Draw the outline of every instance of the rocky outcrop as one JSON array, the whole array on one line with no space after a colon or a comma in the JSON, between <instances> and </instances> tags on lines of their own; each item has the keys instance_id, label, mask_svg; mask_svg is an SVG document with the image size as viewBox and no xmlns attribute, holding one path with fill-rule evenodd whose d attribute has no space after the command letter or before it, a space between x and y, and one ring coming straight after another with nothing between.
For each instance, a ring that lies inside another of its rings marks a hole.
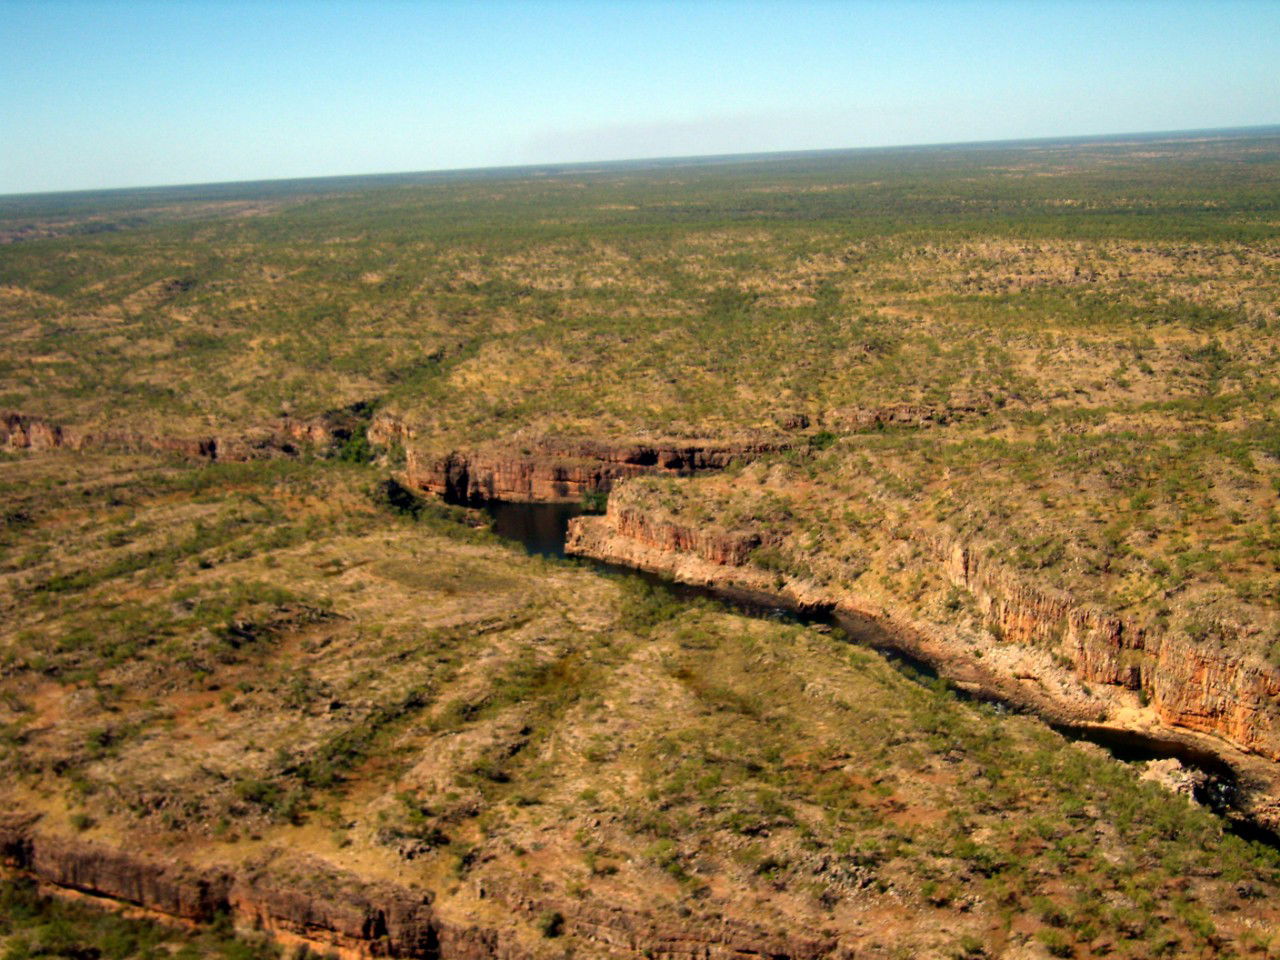
<instances>
[{"instance_id":1,"label":"rocky outcrop","mask_svg":"<svg viewBox=\"0 0 1280 960\"><path fill-rule=\"evenodd\" d=\"M0 821L0 857L6 867L19 869L44 882L63 889L110 898L125 904L146 908L174 918L198 922L211 920L226 907L231 881L229 876L211 871L200 871L173 861L150 861L116 849L54 837L45 837L33 832L34 817L11 816Z\"/></svg>"},{"instance_id":2,"label":"rocky outcrop","mask_svg":"<svg viewBox=\"0 0 1280 960\"><path fill-rule=\"evenodd\" d=\"M787 448L788 440L765 440L735 444L720 444L708 442L622 443L613 444L591 441L545 441L516 455L508 451L454 451L442 456L425 454L410 448L407 453L406 478L409 486L461 503L494 500L525 501L574 501L588 494L608 492L617 481L655 472L689 476L700 471L723 469L735 460L748 459Z\"/></svg>"},{"instance_id":3,"label":"rocky outcrop","mask_svg":"<svg viewBox=\"0 0 1280 960\"><path fill-rule=\"evenodd\" d=\"M640 510L625 507L614 511L612 519L614 528L618 535L629 538L655 550L691 553L716 565L740 566L745 564L751 553L762 544L764 538L759 533L731 533L679 524L669 520L656 521L648 514Z\"/></svg>"},{"instance_id":4,"label":"rocky outcrop","mask_svg":"<svg viewBox=\"0 0 1280 960\"><path fill-rule=\"evenodd\" d=\"M405 450L405 485L461 504L496 500L529 501L578 501L588 494L607 493L616 481L652 473L683 475L723 469L736 460L746 460L790 447L790 439L770 437L738 443L686 441L608 443L588 440L545 440L516 454L509 448L429 454L414 448L412 431L400 420L386 413L374 414L369 404L359 403L306 420L287 417L234 435L181 436L137 430L116 430L71 426L15 412L0 415L0 449L51 450L55 449L169 453L193 459L239 461L297 455L305 449L333 450L364 429L371 444L390 450Z\"/></svg>"},{"instance_id":5,"label":"rocky outcrop","mask_svg":"<svg viewBox=\"0 0 1280 960\"><path fill-rule=\"evenodd\" d=\"M400 418L384 411L373 415L370 420L367 433L370 442L383 447L390 447L395 446L406 447L413 437L413 433L410 427Z\"/></svg>"},{"instance_id":6,"label":"rocky outcrop","mask_svg":"<svg viewBox=\"0 0 1280 960\"><path fill-rule=\"evenodd\" d=\"M270 424L232 435L179 436L135 430L113 430L63 425L46 419L13 412L0 415L0 449L43 451L56 449L167 453L193 459L239 461L298 455L304 447L320 448L335 446L350 437L359 426L359 415L349 408L310 420L297 420L284 417Z\"/></svg>"},{"instance_id":7,"label":"rocky outcrop","mask_svg":"<svg viewBox=\"0 0 1280 960\"><path fill-rule=\"evenodd\" d=\"M709 586L768 587L772 582L745 565L754 547L762 542L760 535L707 529L702 530L610 500L604 517L580 517L570 520L566 541L566 552L657 573L683 582Z\"/></svg>"},{"instance_id":8,"label":"rocky outcrop","mask_svg":"<svg viewBox=\"0 0 1280 960\"><path fill-rule=\"evenodd\" d=\"M946 542L934 545L950 582L971 592L987 620L1006 641L1040 646L1069 661L1077 679L1139 691L1165 725L1223 737L1242 749L1274 761L1280 760L1280 672L1239 652L1243 643L1208 650L1176 632L1149 633L1133 622L1075 601L1063 594L1035 587L969 545Z\"/></svg>"},{"instance_id":9,"label":"rocky outcrop","mask_svg":"<svg viewBox=\"0 0 1280 960\"><path fill-rule=\"evenodd\" d=\"M1208 778L1202 771L1186 767L1177 758L1166 758L1146 762L1139 779L1155 783L1171 792L1195 801L1198 793L1206 786Z\"/></svg>"},{"instance_id":10,"label":"rocky outcrop","mask_svg":"<svg viewBox=\"0 0 1280 960\"><path fill-rule=\"evenodd\" d=\"M38 450L55 448L63 446L63 432L61 426L39 419L28 418L16 413L6 413L0 421L0 441L9 449L29 448Z\"/></svg>"},{"instance_id":11,"label":"rocky outcrop","mask_svg":"<svg viewBox=\"0 0 1280 960\"><path fill-rule=\"evenodd\" d=\"M155 857L82 840L43 834L35 829L35 817L9 816L0 820L0 855L6 868L19 871L51 887L106 899L120 906L139 908L166 918L203 923L225 913L241 928L265 930L286 940L304 942L351 957L454 957L471 960L494 956L497 940L494 932L476 928L456 930L438 921L429 894L388 884L371 884L315 859L272 857L244 866L194 867L175 859Z\"/></svg>"},{"instance_id":12,"label":"rocky outcrop","mask_svg":"<svg viewBox=\"0 0 1280 960\"><path fill-rule=\"evenodd\" d=\"M227 906L239 926L266 931L286 940L298 939L336 949L350 956L439 957L479 958L493 956L496 938L492 931L473 929L458 932L440 923L434 912L430 894L384 883L368 883L313 859L298 858L281 863L273 862L255 865L235 876L227 892Z\"/></svg>"},{"instance_id":13,"label":"rocky outcrop","mask_svg":"<svg viewBox=\"0 0 1280 960\"><path fill-rule=\"evenodd\" d=\"M159 918L200 924L228 914L238 929L263 931L285 945L307 947L350 960L378 957L421 958L425 960L522 960L533 955L523 944L515 924L492 926L479 922L457 922L443 916L430 892L381 881L368 881L316 858L270 852L244 864L196 867L170 857L153 856L78 839L45 834L37 830L38 816L0 816L0 862L54 890L95 897L101 905L138 910ZM522 894L518 877L489 884L480 896L505 904L502 914L523 918L529 926L553 912L561 916L562 935L600 955L726 960L850 958L855 954L831 939L778 932L731 920L663 920L644 911L594 900L548 901Z\"/></svg>"},{"instance_id":14,"label":"rocky outcrop","mask_svg":"<svg viewBox=\"0 0 1280 960\"><path fill-rule=\"evenodd\" d=\"M1246 749L1275 761L1280 759L1280 676L1272 669L1248 658L1221 650L1203 650L1185 638L1164 637L1159 645L1158 654L1144 689L1148 690L1152 705L1164 722L1184 728L1224 737Z\"/></svg>"},{"instance_id":15,"label":"rocky outcrop","mask_svg":"<svg viewBox=\"0 0 1280 960\"><path fill-rule=\"evenodd\" d=\"M966 588L976 598L985 617L1001 637L1011 642L1048 645L1071 657L1083 679L1135 689L1142 687L1142 666L1126 654L1144 649L1144 633L1133 624L1090 607L1076 605L1069 597L1032 586L997 563L990 562L980 551L967 544L945 541L933 543L933 551L941 557L943 569L952 584Z\"/></svg>"}]
</instances>

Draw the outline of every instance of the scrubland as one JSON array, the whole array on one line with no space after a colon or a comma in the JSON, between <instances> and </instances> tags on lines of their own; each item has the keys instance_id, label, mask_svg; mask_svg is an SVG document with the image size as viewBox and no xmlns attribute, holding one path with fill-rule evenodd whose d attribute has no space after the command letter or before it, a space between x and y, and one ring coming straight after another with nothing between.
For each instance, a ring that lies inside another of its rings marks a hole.
<instances>
[{"instance_id":1,"label":"scrubland","mask_svg":"<svg viewBox=\"0 0 1280 960\"><path fill-rule=\"evenodd\" d=\"M1094 746L1069 742L1033 718L966 701L819 626L755 618L570 561L532 557L486 533L483 513L417 496L413 466L477 450L534 464L555 442L740 444L758 452L718 471L630 478L609 492L610 509L751 544L747 580L901 610L978 651L1020 642L1066 662L1050 623L1016 638L938 559L956 543L1030 587L1179 644L1264 679L1280 670L1280 433L1275 429L1280 278L1280 136L1260 130L1234 135L888 151L176 190L137 195L0 199L0 412L13 412L0 471L0 794L31 831L89 848L253 876L329 877L417 892L451 928L486 930L509 956L742 955L909 957L1274 956L1276 853ZM163 956L246 956L282 949L247 930L243 911L191 932L44 899L15 878L0 899L6 955ZM341 416L354 427L252 449L245 463L164 453L167 440L255 435ZM1217 700L1198 731L1264 757L1271 715L1249 712L1246 735L1218 720L1235 708ZM279 944L378 954L317 922ZM91 441L33 440L36 420Z\"/></svg>"},{"instance_id":2,"label":"scrubland","mask_svg":"<svg viewBox=\"0 0 1280 960\"><path fill-rule=\"evenodd\" d=\"M817 627L752 619L710 602L681 601L646 583L523 554L474 528L474 513L393 496L374 467L280 461L201 469L120 457L57 454L10 463L7 503L24 520L4 541L4 776L8 804L42 814L40 828L91 843L135 847L193 864L332 865L363 879L432 890L438 912L504 929L535 955L602 948L580 915L606 904L640 919L698 931L733 923L764 936L815 930L864 956L994 955L1026 940L1060 955L1266 954L1279 864L1273 852L1232 836L1220 820L1089 745L1070 743L1033 720L966 703ZM511 917L501 903L527 905Z\"/></svg>"}]
</instances>

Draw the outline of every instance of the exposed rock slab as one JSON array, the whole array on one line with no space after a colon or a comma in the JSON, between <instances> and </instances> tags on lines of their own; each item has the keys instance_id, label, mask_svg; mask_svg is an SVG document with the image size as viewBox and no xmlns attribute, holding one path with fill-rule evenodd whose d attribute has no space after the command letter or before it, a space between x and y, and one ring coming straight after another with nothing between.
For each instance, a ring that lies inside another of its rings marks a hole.
<instances>
[{"instance_id":1,"label":"exposed rock slab","mask_svg":"<svg viewBox=\"0 0 1280 960\"><path fill-rule=\"evenodd\" d=\"M766 453L786 449L790 441L769 439L736 444L690 441L615 443L561 440L545 441L517 455L506 449L494 451L455 451L439 456L408 449L406 476L410 486L460 503L494 500L523 501L577 501L589 494L608 492L617 481L647 474L689 475L702 471L723 469L736 460L752 459Z\"/></svg>"},{"instance_id":2,"label":"exposed rock slab","mask_svg":"<svg viewBox=\"0 0 1280 960\"><path fill-rule=\"evenodd\" d=\"M265 931L285 944L301 944L346 958L396 957L450 960L519 960L537 955L521 944L510 927L449 921L440 915L429 892L384 882L369 882L322 860L295 855L268 854L246 864L196 867L182 861L40 832L36 815L0 816L0 863L54 889L101 898L117 906L141 910L162 919L201 923L227 913L240 929ZM514 890L489 890L506 901L509 914L537 916L554 908L575 938L593 944L604 955L729 960L764 957L816 960L823 957L853 957L834 941L800 935L776 934L737 922L666 924L633 909L594 901L545 902L521 896Z\"/></svg>"},{"instance_id":3,"label":"exposed rock slab","mask_svg":"<svg viewBox=\"0 0 1280 960\"><path fill-rule=\"evenodd\" d=\"M0 449L41 451L65 449L76 451L104 450L174 454L191 459L238 461L297 455L303 447L331 445L350 437L354 426L341 413L312 420L295 420L287 418L233 435L221 434L186 436L126 429L104 429L60 424L45 418L10 412L0 415Z\"/></svg>"}]
</instances>

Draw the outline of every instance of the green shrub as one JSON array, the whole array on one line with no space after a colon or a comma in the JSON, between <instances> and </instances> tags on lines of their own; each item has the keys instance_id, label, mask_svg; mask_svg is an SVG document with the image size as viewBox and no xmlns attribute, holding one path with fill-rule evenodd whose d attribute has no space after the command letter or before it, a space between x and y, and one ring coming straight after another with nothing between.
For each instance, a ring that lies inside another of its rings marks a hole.
<instances>
[{"instance_id":1,"label":"green shrub","mask_svg":"<svg viewBox=\"0 0 1280 960\"><path fill-rule=\"evenodd\" d=\"M1037 932L1036 937L1045 947L1052 957L1069 958L1073 956L1075 952L1072 943L1061 931L1054 929L1047 929Z\"/></svg>"},{"instance_id":2,"label":"green shrub","mask_svg":"<svg viewBox=\"0 0 1280 960\"><path fill-rule=\"evenodd\" d=\"M546 911L538 919L538 930L545 938L555 938L560 936L564 933L565 917L558 911Z\"/></svg>"}]
</instances>

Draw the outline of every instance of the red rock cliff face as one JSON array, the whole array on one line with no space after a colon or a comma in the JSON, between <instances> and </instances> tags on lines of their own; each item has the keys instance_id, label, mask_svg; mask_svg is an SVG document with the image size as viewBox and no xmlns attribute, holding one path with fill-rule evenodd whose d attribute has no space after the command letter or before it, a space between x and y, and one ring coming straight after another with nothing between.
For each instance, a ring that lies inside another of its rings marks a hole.
<instances>
[{"instance_id":1,"label":"red rock cliff face","mask_svg":"<svg viewBox=\"0 0 1280 960\"><path fill-rule=\"evenodd\" d=\"M1273 669L1242 657L1198 649L1191 642L1166 639L1160 644L1157 660L1147 683L1153 705L1163 720L1170 724L1223 737L1272 761L1280 760L1280 678Z\"/></svg>"},{"instance_id":2,"label":"red rock cliff face","mask_svg":"<svg viewBox=\"0 0 1280 960\"><path fill-rule=\"evenodd\" d=\"M998 626L1006 641L1041 644L1070 659L1077 676L1085 682L1110 684L1143 691L1161 720L1169 725L1218 736L1272 761L1280 759L1280 673L1262 662L1226 649L1206 649L1184 637L1169 633L1147 634L1134 622L1071 601L1069 597L1032 586L999 565L983 559L977 550L962 544L938 545L950 581L971 591L989 620Z\"/></svg>"},{"instance_id":3,"label":"red rock cliff face","mask_svg":"<svg viewBox=\"0 0 1280 960\"><path fill-rule=\"evenodd\" d=\"M44 419L16 413L0 415L0 447L11 449L48 450L57 449L171 453L194 459L241 461L299 454L301 446L323 446L335 444L350 435L351 427L333 418L303 421L283 418L273 423L235 435L181 436L125 430L103 430L61 425Z\"/></svg>"},{"instance_id":4,"label":"red rock cliff face","mask_svg":"<svg viewBox=\"0 0 1280 960\"><path fill-rule=\"evenodd\" d=\"M1145 657L1138 653L1145 650L1145 635L1136 625L1092 608L1075 604L1069 597L1032 586L997 563L990 562L970 545L942 541L934 545L949 581L972 592L986 618L1006 641L1047 646L1070 658L1078 675L1087 682L1105 683L1136 690L1143 686Z\"/></svg>"},{"instance_id":5,"label":"red rock cliff face","mask_svg":"<svg viewBox=\"0 0 1280 960\"><path fill-rule=\"evenodd\" d=\"M532 955L521 943L514 924L498 928L442 919L431 894L384 882L368 882L316 859L278 856L235 867L196 867L73 838L47 836L34 829L37 817L0 816L0 863L54 887L106 899L119 906L145 910L161 917L200 923L227 912L239 928L265 931L285 944L301 944L351 960L379 957L421 958L425 960L521 960ZM485 895L505 905L507 914L530 922L554 909L564 917L564 934L596 956L690 958L709 960L747 960L764 956L802 960L853 957L853 952L834 942L804 935L772 932L736 921L667 923L640 910L596 901L550 902L521 895L518 877L491 886Z\"/></svg>"},{"instance_id":6,"label":"red rock cliff face","mask_svg":"<svg viewBox=\"0 0 1280 960\"><path fill-rule=\"evenodd\" d=\"M785 441L732 444L690 443L639 444L611 444L588 441L546 442L521 454L454 451L444 456L425 455L413 449L408 449L406 476L409 485L456 502L496 500L529 501L575 501L590 493L606 492L619 480L651 473L690 474L705 470L723 469L736 459L747 459L786 447Z\"/></svg>"},{"instance_id":7,"label":"red rock cliff face","mask_svg":"<svg viewBox=\"0 0 1280 960\"><path fill-rule=\"evenodd\" d=\"M30 821L10 818L0 822L0 856L7 867L21 869L42 881L69 890L109 897L123 903L146 908L175 918L199 922L210 920L226 906L232 879L227 875L190 869L175 862L149 861L108 847L74 842L54 837L39 837L29 831Z\"/></svg>"},{"instance_id":8,"label":"red rock cliff face","mask_svg":"<svg viewBox=\"0 0 1280 960\"><path fill-rule=\"evenodd\" d=\"M318 861L297 859L238 868L200 868L85 841L44 835L32 829L33 818L10 817L0 821L0 857L5 865L55 887L109 899L123 906L137 907L171 918L195 922L207 922L221 913L230 913L238 926L271 932L355 957L454 957L471 960L495 956L496 935L483 929L453 929L436 918L429 895L389 885L369 884Z\"/></svg>"},{"instance_id":9,"label":"red rock cliff face","mask_svg":"<svg viewBox=\"0 0 1280 960\"><path fill-rule=\"evenodd\" d=\"M106 448L126 450L151 450L212 459L217 457L217 439L212 437L194 438L178 438L124 431L89 431L15 413L9 413L0 418L0 445L12 449L48 450L62 448L77 450L92 448Z\"/></svg>"},{"instance_id":10,"label":"red rock cliff face","mask_svg":"<svg viewBox=\"0 0 1280 960\"><path fill-rule=\"evenodd\" d=\"M610 520L617 534L658 550L676 552L692 553L712 563L723 566L740 566L745 563L753 550L762 544L764 538L754 533L722 533L679 524L669 521L656 521L643 511L628 507L609 511Z\"/></svg>"}]
</instances>

